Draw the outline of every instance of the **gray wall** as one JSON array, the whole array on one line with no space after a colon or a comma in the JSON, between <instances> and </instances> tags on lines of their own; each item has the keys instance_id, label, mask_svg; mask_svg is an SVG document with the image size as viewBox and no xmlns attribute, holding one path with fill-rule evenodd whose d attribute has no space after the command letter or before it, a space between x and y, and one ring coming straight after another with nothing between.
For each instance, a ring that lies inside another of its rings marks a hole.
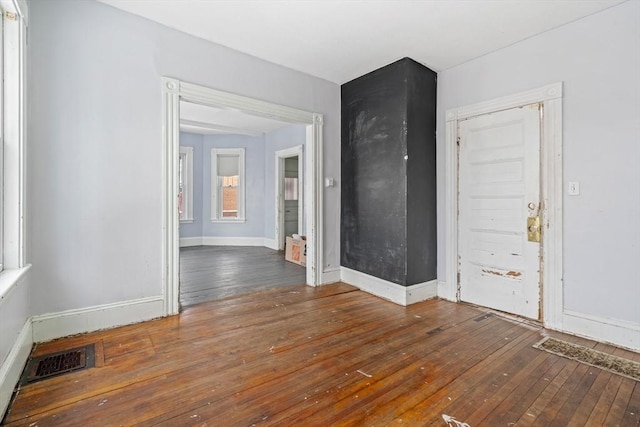
<instances>
[{"instance_id":1,"label":"gray wall","mask_svg":"<svg viewBox=\"0 0 640 427\"><path fill-rule=\"evenodd\" d=\"M563 119L564 167L564 309L588 315L625 321L640 325L640 270L637 265L640 257L640 58L640 1L631 1L442 72L438 76L438 134L437 163L443 166L445 159L444 113L447 109L471 104L539 87L559 81L564 81ZM438 220L439 237L438 248L439 277L445 278L445 232L448 220L444 215L444 190L438 196L439 215ZM581 190L580 196L566 196L566 183L570 181L580 181ZM438 171L438 182L444 182L444 170L441 166Z\"/></svg>"},{"instance_id":2,"label":"gray wall","mask_svg":"<svg viewBox=\"0 0 640 427\"><path fill-rule=\"evenodd\" d=\"M255 137L240 135L198 135L184 132L180 133L180 145L194 146L194 223L180 223L180 237L254 237L275 239L275 151L306 144L306 125L290 125L267 133L260 137ZM210 179L211 167L211 148L245 148L246 178L246 223L211 223L211 183Z\"/></svg>"},{"instance_id":3,"label":"gray wall","mask_svg":"<svg viewBox=\"0 0 640 427\"><path fill-rule=\"evenodd\" d=\"M167 28L94 1L55 1L35 0L30 2L29 65L29 148L28 173L32 223L32 260L31 288L33 312L40 314L159 295L161 291L162 222L161 105L160 76L169 76L215 88L325 115L324 143L325 172L328 176L339 177L339 87L335 84L278 66ZM325 191L325 266L337 266L339 234L338 223L339 190Z\"/></svg>"},{"instance_id":4,"label":"gray wall","mask_svg":"<svg viewBox=\"0 0 640 427\"><path fill-rule=\"evenodd\" d=\"M202 160L203 156L203 135L195 134L184 132L180 132L180 146L184 146L193 147L193 223L181 222L179 230L181 237L198 237L202 236L203 218L203 164Z\"/></svg>"}]
</instances>

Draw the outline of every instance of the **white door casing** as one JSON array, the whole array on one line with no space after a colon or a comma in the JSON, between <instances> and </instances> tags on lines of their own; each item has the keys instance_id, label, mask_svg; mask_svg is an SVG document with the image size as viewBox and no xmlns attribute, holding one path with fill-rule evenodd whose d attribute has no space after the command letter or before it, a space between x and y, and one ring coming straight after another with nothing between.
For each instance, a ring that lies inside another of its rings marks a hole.
<instances>
[{"instance_id":1,"label":"white door casing","mask_svg":"<svg viewBox=\"0 0 640 427\"><path fill-rule=\"evenodd\" d=\"M540 243L527 240L527 217L538 215L540 202L540 104L526 106L478 116L459 121L459 272L460 300L535 319L539 319L540 295Z\"/></svg>"},{"instance_id":2,"label":"white door casing","mask_svg":"<svg viewBox=\"0 0 640 427\"><path fill-rule=\"evenodd\" d=\"M275 215L275 240L279 250L283 250L285 241L284 218L285 214L284 193L285 159L292 157L298 157L298 170L299 178L298 195L299 205L298 214L299 234L306 234L306 228L305 219L308 212L305 206L306 199L305 198L305 170L304 147L300 145L291 148L280 150L275 152L275 203L276 210Z\"/></svg>"},{"instance_id":3,"label":"white door casing","mask_svg":"<svg viewBox=\"0 0 640 427\"><path fill-rule=\"evenodd\" d=\"M323 168L323 115L242 96L182 81L168 77L161 77L163 123L162 158L162 192L163 196L162 233L162 293L165 315L177 314L179 310L179 234L177 173L179 153L179 135L180 105L181 100L204 105L233 108L251 115L270 118L295 124L306 124L306 128L305 186L304 205L309 213L305 215L307 242L307 261L306 284L313 286L323 283L323 194L322 190Z\"/></svg>"},{"instance_id":4,"label":"white door casing","mask_svg":"<svg viewBox=\"0 0 640 427\"><path fill-rule=\"evenodd\" d=\"M447 110L445 114L444 177L444 245L439 246L439 259L444 259L444 276L439 276L438 297L453 301L459 301L458 276L458 159L457 153L458 122L467 118L535 103L542 103L541 146L541 214L544 218L543 229L544 238L541 249L545 269L542 272L542 319L546 327L558 330L563 330L562 247L562 162L562 82L545 86L519 93L466 106Z\"/></svg>"}]
</instances>

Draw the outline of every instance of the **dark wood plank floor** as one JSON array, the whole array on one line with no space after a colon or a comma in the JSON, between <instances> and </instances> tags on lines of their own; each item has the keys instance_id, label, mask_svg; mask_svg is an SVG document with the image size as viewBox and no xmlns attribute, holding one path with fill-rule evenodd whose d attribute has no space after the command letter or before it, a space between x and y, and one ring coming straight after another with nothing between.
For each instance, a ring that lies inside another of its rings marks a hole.
<instances>
[{"instance_id":1,"label":"dark wood plank floor","mask_svg":"<svg viewBox=\"0 0 640 427\"><path fill-rule=\"evenodd\" d=\"M167 425L264 426L444 426L443 413L474 426L637 426L640 422L640 383L532 348L547 331L494 315L468 305L432 300L403 308L342 284L313 288L302 286L273 289L192 306L177 316L41 344L34 349L35 356L96 342L98 367L27 385L20 390L5 421L7 426ZM638 360L636 353L561 334L552 335Z\"/></svg>"},{"instance_id":2,"label":"dark wood plank floor","mask_svg":"<svg viewBox=\"0 0 640 427\"><path fill-rule=\"evenodd\" d=\"M203 302L246 293L252 291L292 285L306 284L306 268L287 261L284 257L284 251L277 251L263 247L207 246L180 248L180 303L184 307Z\"/></svg>"}]
</instances>

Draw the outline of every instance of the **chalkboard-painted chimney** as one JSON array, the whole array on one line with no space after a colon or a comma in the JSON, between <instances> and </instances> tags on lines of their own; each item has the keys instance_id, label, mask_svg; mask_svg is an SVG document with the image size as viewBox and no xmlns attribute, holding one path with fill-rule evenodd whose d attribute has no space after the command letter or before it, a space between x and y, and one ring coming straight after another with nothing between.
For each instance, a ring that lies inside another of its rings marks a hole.
<instances>
[{"instance_id":1,"label":"chalkboard-painted chimney","mask_svg":"<svg viewBox=\"0 0 640 427\"><path fill-rule=\"evenodd\" d=\"M436 279L436 173L435 154L436 96L436 73L409 58L405 58L342 85L341 212L341 265L403 286L408 286Z\"/></svg>"}]
</instances>

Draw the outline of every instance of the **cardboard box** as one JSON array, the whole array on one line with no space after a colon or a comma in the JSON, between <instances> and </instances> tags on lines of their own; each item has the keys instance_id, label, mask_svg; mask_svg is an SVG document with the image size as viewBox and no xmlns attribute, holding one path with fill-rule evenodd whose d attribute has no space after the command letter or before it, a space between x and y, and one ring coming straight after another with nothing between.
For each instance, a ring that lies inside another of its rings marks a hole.
<instances>
[{"instance_id":1,"label":"cardboard box","mask_svg":"<svg viewBox=\"0 0 640 427\"><path fill-rule=\"evenodd\" d=\"M301 239L298 240L288 236L286 237L285 252L285 260L298 264L302 266L306 266L306 237L301 235Z\"/></svg>"}]
</instances>

